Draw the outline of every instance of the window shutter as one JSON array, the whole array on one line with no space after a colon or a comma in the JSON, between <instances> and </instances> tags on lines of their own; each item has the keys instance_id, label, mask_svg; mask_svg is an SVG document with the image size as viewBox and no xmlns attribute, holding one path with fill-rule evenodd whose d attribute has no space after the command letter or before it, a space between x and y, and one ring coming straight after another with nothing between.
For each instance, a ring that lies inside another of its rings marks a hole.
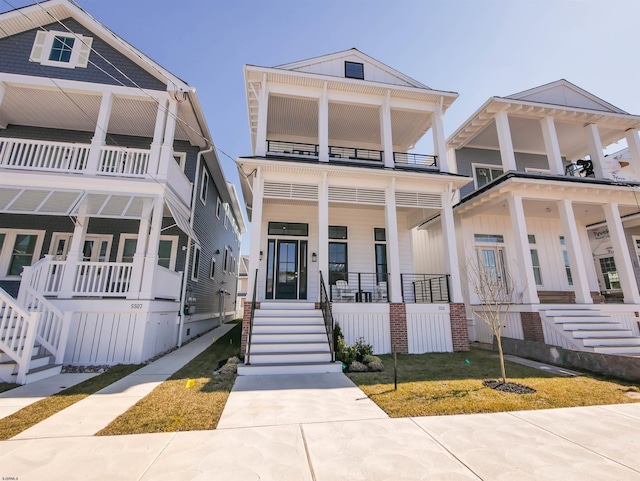
<instances>
[{"instance_id":1,"label":"window shutter","mask_svg":"<svg viewBox=\"0 0 640 481\"><path fill-rule=\"evenodd\" d=\"M29 60L33 62L41 62L43 54L43 50L47 39L47 31L37 31L35 39L30 56Z\"/></svg>"},{"instance_id":2,"label":"window shutter","mask_svg":"<svg viewBox=\"0 0 640 481\"><path fill-rule=\"evenodd\" d=\"M78 40L79 40L78 51L78 58L77 62L76 67L86 68L88 64L93 38L89 37L80 36Z\"/></svg>"}]
</instances>

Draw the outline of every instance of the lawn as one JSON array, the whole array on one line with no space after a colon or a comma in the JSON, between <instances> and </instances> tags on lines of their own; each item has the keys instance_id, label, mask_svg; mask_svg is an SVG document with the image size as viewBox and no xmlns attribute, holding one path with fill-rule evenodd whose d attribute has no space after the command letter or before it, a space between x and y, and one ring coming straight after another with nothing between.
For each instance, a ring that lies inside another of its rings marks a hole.
<instances>
[{"instance_id":1,"label":"lawn","mask_svg":"<svg viewBox=\"0 0 640 481\"><path fill-rule=\"evenodd\" d=\"M220 362L239 353L241 328L238 323L232 330L215 342L206 350L187 364L101 431L96 435L111 435L215 429L234 383L236 374L223 375L214 373ZM189 380L193 380L193 386L187 387Z\"/></svg>"},{"instance_id":2,"label":"lawn","mask_svg":"<svg viewBox=\"0 0 640 481\"><path fill-rule=\"evenodd\" d=\"M101 374L65 390L34 403L7 417L0 419L0 440L7 440L41 421L64 409L111 384L140 368L143 365L116 365Z\"/></svg>"},{"instance_id":3,"label":"lawn","mask_svg":"<svg viewBox=\"0 0 640 481\"><path fill-rule=\"evenodd\" d=\"M638 385L614 379L587 374L576 377L559 377L531 368L506 361L507 380L534 388L537 392L530 394L516 394L497 391L483 386L482 380L499 379L499 361L494 352L473 348L470 352L398 355L398 390L394 391L393 359L390 355L380 356L385 366L385 371L378 373L348 373L349 377L379 406L391 417L423 416L497 412L637 402L629 393L640 393Z\"/></svg>"}]
</instances>

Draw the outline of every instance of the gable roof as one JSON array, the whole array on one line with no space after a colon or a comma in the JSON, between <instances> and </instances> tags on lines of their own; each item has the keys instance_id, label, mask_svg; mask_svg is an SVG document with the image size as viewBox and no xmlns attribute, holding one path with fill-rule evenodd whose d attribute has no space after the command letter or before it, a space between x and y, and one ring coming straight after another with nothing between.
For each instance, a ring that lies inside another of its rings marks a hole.
<instances>
[{"instance_id":1,"label":"gable roof","mask_svg":"<svg viewBox=\"0 0 640 481\"><path fill-rule=\"evenodd\" d=\"M355 48L346 50L285 64L273 67L274 68L293 71L301 71L313 73L313 67L323 63L339 61L343 59L356 60L360 60L361 63L366 64L378 71L394 78L402 85L424 89L429 89L431 88L367 55Z\"/></svg>"},{"instance_id":2,"label":"gable roof","mask_svg":"<svg viewBox=\"0 0 640 481\"><path fill-rule=\"evenodd\" d=\"M550 83L504 97L509 99L551 104L569 107L582 108L613 113L627 114L628 112L618 108L568 81L564 79L561 79Z\"/></svg>"}]
</instances>

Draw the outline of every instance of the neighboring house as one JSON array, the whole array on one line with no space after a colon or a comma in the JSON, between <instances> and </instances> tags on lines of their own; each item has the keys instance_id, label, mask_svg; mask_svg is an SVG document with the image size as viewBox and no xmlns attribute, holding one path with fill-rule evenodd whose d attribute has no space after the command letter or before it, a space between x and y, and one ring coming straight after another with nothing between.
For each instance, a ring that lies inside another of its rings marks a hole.
<instances>
[{"instance_id":1,"label":"neighboring house","mask_svg":"<svg viewBox=\"0 0 640 481\"><path fill-rule=\"evenodd\" d=\"M516 302L505 322L504 336L539 341L570 348L607 353L640 353L637 318L640 307L638 256L640 252L640 215L638 202L640 171L640 116L629 114L565 80L561 80L507 97L492 97L449 137L447 145L459 173L473 177L473 182L461 189L462 199L454 208L458 240L458 257L469 262L480 262L499 277L509 273L516 279ZM629 145L628 159L604 156L603 148L622 139ZM471 330L474 340L491 341L491 333L478 319ZM466 304L482 304L468 282L463 282ZM436 240L439 227L435 224L426 231ZM447 244L432 242L429 249L444 249Z\"/></svg>"},{"instance_id":2,"label":"neighboring house","mask_svg":"<svg viewBox=\"0 0 640 481\"><path fill-rule=\"evenodd\" d=\"M95 365L141 362L167 350L233 316L235 295L211 295L236 285L235 275L241 234L245 228L236 193L225 181L195 90L114 34L69 0L52 0L0 14L0 288L0 362L0 380L23 382L60 371L60 364Z\"/></svg>"},{"instance_id":3,"label":"neighboring house","mask_svg":"<svg viewBox=\"0 0 640 481\"><path fill-rule=\"evenodd\" d=\"M326 330L322 323L322 312L329 326L327 307L330 302L333 316L350 344L362 336L378 353L405 352L449 351L469 348L455 247L427 253L444 261L438 271L426 270L428 264L419 250L417 227L437 215L448 247L456 245L451 205L460 186L468 184L468 178L449 172L442 117L458 94L434 90L354 49L272 68L245 66L245 78L253 156L238 158L243 193L252 225L247 297L256 289L255 328L250 324L252 303L245 303L243 346L252 369L242 368L240 372L283 372L275 365L288 364L288 372L330 369ZM412 153L413 146L431 130L435 156ZM322 325L314 338L302 335L311 328L300 321L307 316Z\"/></svg>"},{"instance_id":4,"label":"neighboring house","mask_svg":"<svg viewBox=\"0 0 640 481\"><path fill-rule=\"evenodd\" d=\"M236 301L236 318L242 318L244 310L244 305L247 298L249 257L242 254L239 259L238 266L237 300Z\"/></svg>"}]
</instances>

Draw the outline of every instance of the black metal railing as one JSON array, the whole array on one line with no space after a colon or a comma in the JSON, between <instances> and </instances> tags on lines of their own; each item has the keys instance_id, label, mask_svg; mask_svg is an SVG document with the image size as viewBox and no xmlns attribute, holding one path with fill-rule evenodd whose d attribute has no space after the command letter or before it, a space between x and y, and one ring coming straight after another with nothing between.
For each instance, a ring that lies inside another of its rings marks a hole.
<instances>
[{"instance_id":1,"label":"black metal railing","mask_svg":"<svg viewBox=\"0 0 640 481\"><path fill-rule=\"evenodd\" d=\"M267 153L288 154L299 156L310 157L308 156L317 157L318 155L318 150L319 146L316 144L293 142L283 141L267 140Z\"/></svg>"},{"instance_id":2,"label":"black metal railing","mask_svg":"<svg viewBox=\"0 0 640 481\"><path fill-rule=\"evenodd\" d=\"M437 156L421 154L401 152L394 152L393 155L395 164L402 164L414 166L431 167L437 167Z\"/></svg>"},{"instance_id":3,"label":"black metal railing","mask_svg":"<svg viewBox=\"0 0 640 481\"><path fill-rule=\"evenodd\" d=\"M320 306L323 316L331 354L331 361L334 362L335 358L334 331L334 322L331 307L330 300L328 296L327 291L322 274L320 271Z\"/></svg>"},{"instance_id":4,"label":"black metal railing","mask_svg":"<svg viewBox=\"0 0 640 481\"><path fill-rule=\"evenodd\" d=\"M402 296L404 303L450 303L449 288L449 275L441 274L401 274Z\"/></svg>"},{"instance_id":5,"label":"black metal railing","mask_svg":"<svg viewBox=\"0 0 640 481\"><path fill-rule=\"evenodd\" d=\"M250 314L249 329L247 340L247 344L245 362L246 366L250 364L250 354L252 331L254 322L254 318L256 302L256 297L258 278L258 269L256 269L255 273L253 289L251 308Z\"/></svg>"},{"instance_id":6,"label":"black metal railing","mask_svg":"<svg viewBox=\"0 0 640 481\"><path fill-rule=\"evenodd\" d=\"M382 151L369 149L345 147L333 146L329 146L329 155L330 159L361 160L382 162Z\"/></svg>"},{"instance_id":7,"label":"black metal railing","mask_svg":"<svg viewBox=\"0 0 640 481\"><path fill-rule=\"evenodd\" d=\"M330 297L333 302L388 302L389 298L388 279L388 273L330 272Z\"/></svg>"}]
</instances>

